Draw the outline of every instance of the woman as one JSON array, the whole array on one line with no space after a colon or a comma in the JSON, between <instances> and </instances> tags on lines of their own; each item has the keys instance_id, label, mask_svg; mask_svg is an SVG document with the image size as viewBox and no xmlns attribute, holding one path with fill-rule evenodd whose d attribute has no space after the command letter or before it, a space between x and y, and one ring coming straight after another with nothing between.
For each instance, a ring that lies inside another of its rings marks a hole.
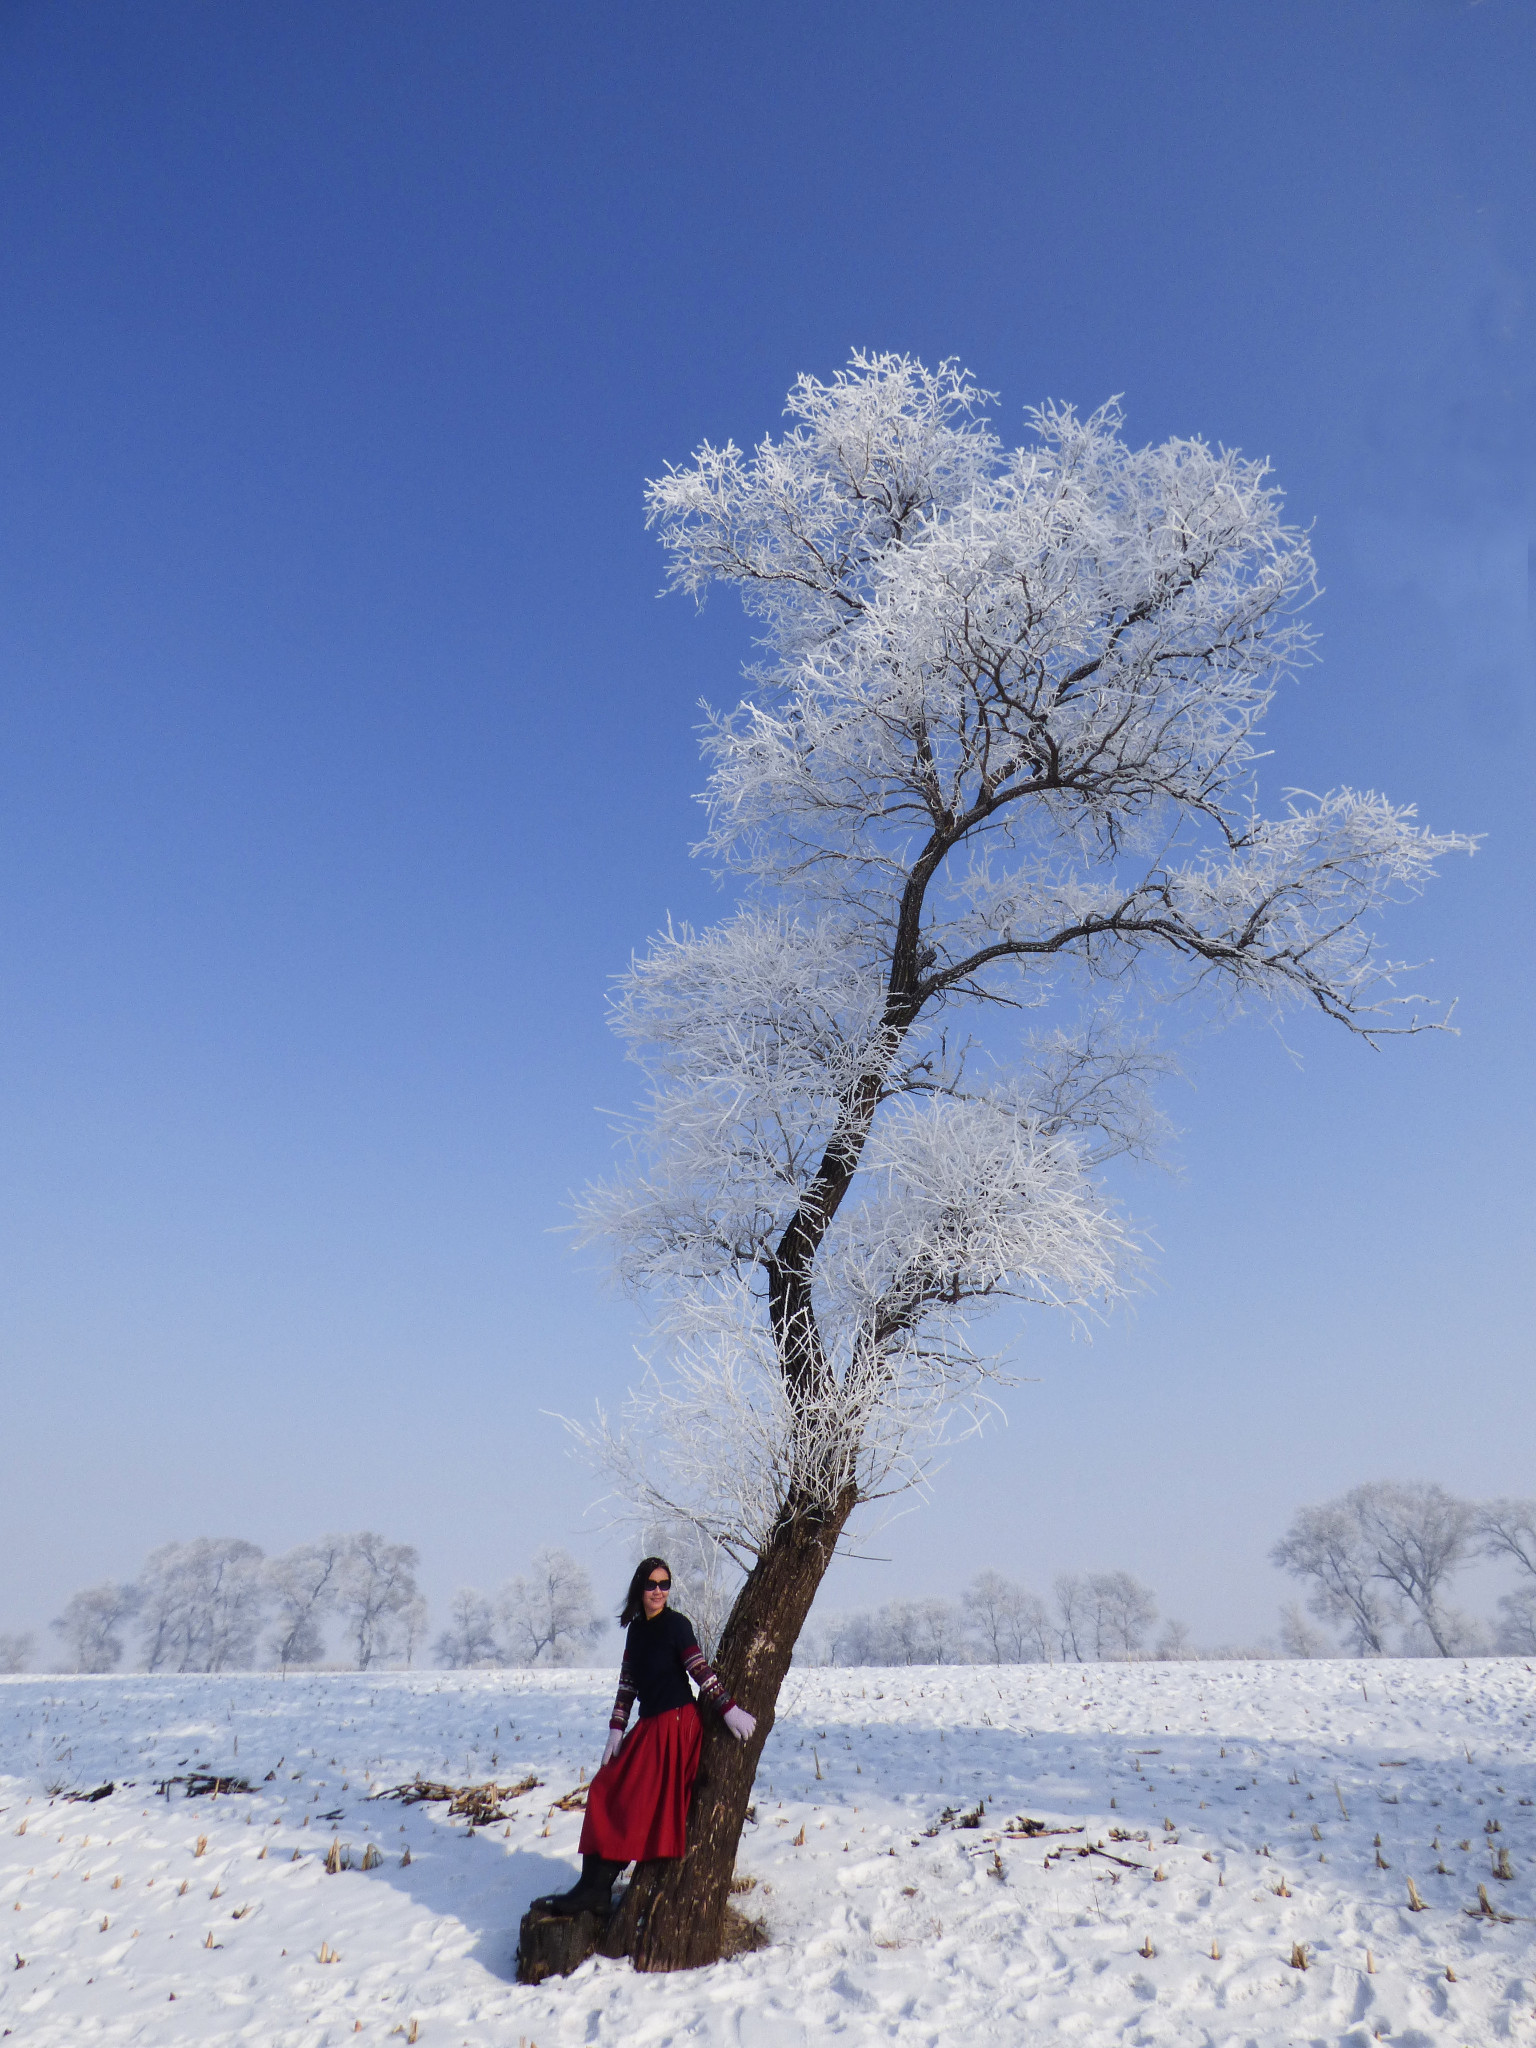
<instances>
[{"instance_id":1,"label":"woman","mask_svg":"<svg viewBox=\"0 0 1536 2048\"><path fill-rule=\"evenodd\" d=\"M691 1622L668 1606L672 1572L664 1559L649 1556L635 1570L619 1620L627 1630L619 1683L601 1765L590 1787L580 1845L583 1861L581 1879L570 1891L534 1901L538 1910L561 1915L610 1911L613 1883L627 1863L681 1857L686 1848L686 1823L703 1733L689 1679L740 1742L755 1733L755 1718L731 1698L703 1656ZM632 1736L624 1737L631 1707L638 1695L640 1717Z\"/></svg>"}]
</instances>

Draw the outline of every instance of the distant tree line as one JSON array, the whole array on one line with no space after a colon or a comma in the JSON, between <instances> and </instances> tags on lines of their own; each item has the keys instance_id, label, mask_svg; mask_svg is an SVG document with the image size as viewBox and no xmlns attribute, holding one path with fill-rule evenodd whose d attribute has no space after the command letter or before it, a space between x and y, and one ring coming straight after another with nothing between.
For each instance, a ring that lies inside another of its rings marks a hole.
<instances>
[{"instance_id":1,"label":"distant tree line","mask_svg":"<svg viewBox=\"0 0 1536 2048\"><path fill-rule=\"evenodd\" d=\"M206 1673L259 1668L311 1667L338 1657L357 1670L420 1663L428 1649L435 1663L446 1668L570 1661L608 1625L595 1611L588 1573L567 1551L545 1548L536 1553L528 1574L511 1579L492 1599L464 1587L451 1602L448 1627L427 1645L427 1605L418 1588L419 1552L364 1530L321 1537L270 1558L245 1538L203 1538L160 1546L131 1582L106 1581L75 1593L52 1624L70 1671L99 1674L115 1671L127 1658L144 1670ZM25 1671L36 1646L31 1635L0 1635L0 1674Z\"/></svg>"},{"instance_id":2,"label":"distant tree line","mask_svg":"<svg viewBox=\"0 0 1536 2048\"><path fill-rule=\"evenodd\" d=\"M586 1569L564 1549L545 1547L536 1552L527 1575L511 1578L494 1597L470 1587L461 1587L450 1602L449 1623L433 1644L436 1664L449 1669L570 1662L608 1626L595 1610L592 1586Z\"/></svg>"},{"instance_id":3,"label":"distant tree line","mask_svg":"<svg viewBox=\"0 0 1536 2048\"><path fill-rule=\"evenodd\" d=\"M337 1625L350 1663L363 1670L396 1660L411 1664L423 1640L427 1607L417 1588L418 1551L368 1530L325 1536L271 1558L247 1539L206 1537L159 1546L132 1582L106 1581L75 1593L52 1624L74 1672L106 1673L121 1665L131 1636L137 1635L138 1660L145 1671L204 1672L254 1668L264 1662L282 1668L314 1665L327 1655L327 1624Z\"/></svg>"},{"instance_id":4,"label":"distant tree line","mask_svg":"<svg viewBox=\"0 0 1536 2048\"><path fill-rule=\"evenodd\" d=\"M203 1538L160 1546L132 1582L104 1582L75 1593L52 1625L73 1671L102 1674L119 1668L135 1637L138 1663L147 1671L199 1672L314 1665L326 1657L332 1631L355 1669L416 1662L426 1646L426 1606L417 1588L418 1551L366 1530L323 1537L271 1558L243 1538ZM1536 1499L1465 1500L1432 1483L1382 1481L1300 1510L1270 1556L1306 1590L1282 1609L1277 1650L1286 1657L1503 1654L1536 1657ZM828 1665L1003 1664L1275 1655L1273 1644L1197 1651L1183 1622L1160 1619L1155 1593L1125 1570L1058 1574L1049 1601L998 1571L983 1570L952 1601L925 1597L817 1620L801 1641L801 1660ZM606 1631L586 1569L564 1549L545 1547L494 1595L460 1587L430 1651L434 1665L448 1669L571 1663ZM715 1544L688 1524L667 1522L644 1530L640 1549L669 1558L674 1576L673 1604L692 1619L709 1654L734 1592L734 1568ZM1456 1575L1477 1558L1502 1562L1516 1574L1491 1626L1451 1604ZM36 1645L29 1634L0 1634L0 1676L26 1670Z\"/></svg>"},{"instance_id":5,"label":"distant tree line","mask_svg":"<svg viewBox=\"0 0 1536 2048\"><path fill-rule=\"evenodd\" d=\"M1135 1659L1146 1654L1159 1613L1154 1592L1127 1572L1063 1573L1054 1580L1050 1605L1029 1589L993 1570L984 1570L965 1587L958 1603L936 1598L894 1601L877 1610L832 1617L814 1630L804 1652L807 1661L836 1665L1079 1662ZM1167 1623L1152 1653L1161 1656L1188 1654L1188 1631L1178 1622Z\"/></svg>"},{"instance_id":6,"label":"distant tree line","mask_svg":"<svg viewBox=\"0 0 1536 2048\"><path fill-rule=\"evenodd\" d=\"M1290 1601L1281 1610L1277 1653L1283 1657L1536 1655L1536 1499L1464 1500L1431 1482L1372 1482L1330 1501L1303 1508L1270 1554L1274 1563L1306 1585L1305 1607ZM1196 1650L1188 1627L1170 1618L1160 1628L1154 1593L1127 1572L1067 1573L1055 1578L1050 1603L1012 1579L990 1570L977 1574L956 1602L937 1598L894 1601L876 1610L833 1616L814 1624L802 1646L802 1661L833 1665L1071 1662L1275 1656L1276 1643ZM1492 1626L1450 1604L1456 1574L1480 1557L1513 1567L1517 1583L1500 1597Z\"/></svg>"},{"instance_id":7,"label":"distant tree line","mask_svg":"<svg viewBox=\"0 0 1536 2048\"><path fill-rule=\"evenodd\" d=\"M597 1611L591 1580L585 1568L564 1549L544 1548L535 1554L528 1575L513 1578L494 1596L466 1586L453 1596L448 1625L432 1646L437 1663L448 1669L572 1662L605 1633L609 1620ZM686 1522L654 1522L640 1534L638 1554L666 1557L672 1573L671 1607L688 1616L707 1655L712 1655L739 1577L725 1553L705 1534Z\"/></svg>"}]
</instances>

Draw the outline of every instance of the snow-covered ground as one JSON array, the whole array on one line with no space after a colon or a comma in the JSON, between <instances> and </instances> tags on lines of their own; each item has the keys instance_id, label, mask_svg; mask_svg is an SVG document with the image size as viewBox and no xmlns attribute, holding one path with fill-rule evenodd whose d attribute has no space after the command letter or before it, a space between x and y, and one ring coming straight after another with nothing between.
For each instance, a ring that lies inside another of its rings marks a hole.
<instances>
[{"instance_id":1,"label":"snow-covered ground","mask_svg":"<svg viewBox=\"0 0 1536 2048\"><path fill-rule=\"evenodd\" d=\"M320 2044L415 2038L426 2048L668 2044L965 2043L1475 2044L1536 2038L1536 1771L1532 1771L1536 1676L1523 1661L1430 1662L796 1671L788 1683L738 1862L772 1946L709 1971L647 1978L607 1961L534 1989L513 1982L515 1932L526 1903L574 1869L580 1813L550 1808L599 1754L613 1682L604 1672L0 1680L1 2036L17 2043ZM438 1808L368 1798L418 1773L455 1782L539 1778L506 1822L473 1833ZM190 1798L155 1781L197 1770L245 1775L254 1794ZM1019 1838L1020 1816L1082 1833ZM49 1789L88 1791L110 1779L118 1789L92 1804ZM326 1874L333 1836L355 1867Z\"/></svg>"}]
</instances>

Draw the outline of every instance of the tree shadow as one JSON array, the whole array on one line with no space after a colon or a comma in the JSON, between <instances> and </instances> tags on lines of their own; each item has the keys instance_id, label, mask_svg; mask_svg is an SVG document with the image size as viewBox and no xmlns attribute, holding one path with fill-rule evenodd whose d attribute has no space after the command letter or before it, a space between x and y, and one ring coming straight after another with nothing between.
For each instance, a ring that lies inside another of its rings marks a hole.
<instances>
[{"instance_id":1,"label":"tree shadow","mask_svg":"<svg viewBox=\"0 0 1536 2048\"><path fill-rule=\"evenodd\" d=\"M521 1919L535 1897L568 1888L578 1872L571 1858L509 1846L499 1838L434 1825L410 1830L411 1862L402 1868L398 1857L386 1861L369 1874L371 1880L384 1880L428 1913L454 1918L474 1936L470 1957L502 1982L515 1982L518 1932Z\"/></svg>"}]
</instances>

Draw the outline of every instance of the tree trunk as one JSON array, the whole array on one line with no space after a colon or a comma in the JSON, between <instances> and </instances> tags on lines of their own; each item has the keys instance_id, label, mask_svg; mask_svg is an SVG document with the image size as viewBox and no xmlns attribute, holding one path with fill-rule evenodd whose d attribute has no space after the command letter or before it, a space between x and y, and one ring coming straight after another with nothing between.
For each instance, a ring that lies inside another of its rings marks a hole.
<instances>
[{"instance_id":1,"label":"tree trunk","mask_svg":"<svg viewBox=\"0 0 1536 2048\"><path fill-rule=\"evenodd\" d=\"M606 1953L630 1956L638 1970L662 1971L707 1965L720 1959L731 1878L760 1754L774 1724L776 1703L795 1645L856 1497L851 1487L832 1510L796 1515L787 1510L742 1588L721 1637L717 1668L723 1683L758 1720L752 1741L740 1745L713 1715L706 1715L700 1764L689 1815L685 1857L640 1865L610 1926Z\"/></svg>"}]
</instances>

